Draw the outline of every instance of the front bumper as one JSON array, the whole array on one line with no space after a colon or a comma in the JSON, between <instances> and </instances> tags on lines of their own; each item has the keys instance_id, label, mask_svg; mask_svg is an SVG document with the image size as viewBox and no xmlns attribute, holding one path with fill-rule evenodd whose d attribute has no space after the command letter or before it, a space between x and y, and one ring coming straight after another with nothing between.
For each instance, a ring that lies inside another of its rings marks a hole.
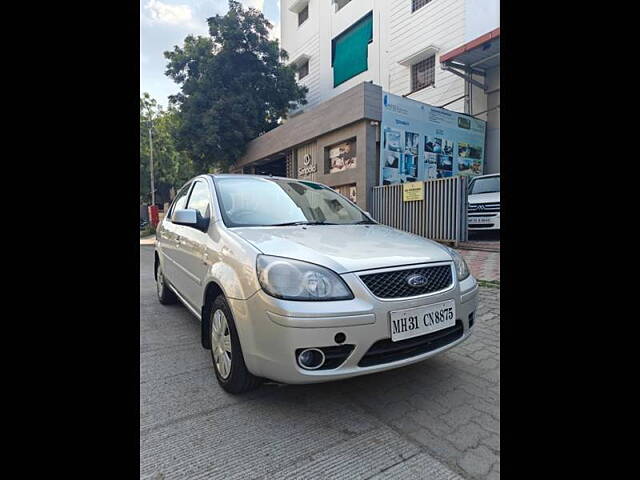
<instances>
[{"instance_id":1,"label":"front bumper","mask_svg":"<svg viewBox=\"0 0 640 480\"><path fill-rule=\"evenodd\" d=\"M418 362L448 349L465 340L470 334L469 319L477 308L477 283L471 276L459 283L455 280L452 288L444 292L401 300L381 300L373 296L355 273L341 275L355 294L354 300L323 302L301 302L281 300L271 297L261 290L246 300L229 299L238 331L247 368L255 375L288 384L323 382L387 370ZM394 361L370 366L357 366L360 361L375 342L390 338L390 311L406 309L441 302L452 298L456 304L456 316L462 325L462 334L455 340L430 351ZM325 370L305 370L298 366L295 356L296 349L318 347L336 347L335 335L341 332L347 336L343 344L355 346L344 362L336 368Z\"/></svg>"},{"instance_id":2,"label":"front bumper","mask_svg":"<svg viewBox=\"0 0 640 480\"><path fill-rule=\"evenodd\" d=\"M475 218L479 218L483 219L482 223L471 223L470 219L467 227L471 230L500 230L500 212L487 212L485 213L468 213L468 219Z\"/></svg>"}]
</instances>

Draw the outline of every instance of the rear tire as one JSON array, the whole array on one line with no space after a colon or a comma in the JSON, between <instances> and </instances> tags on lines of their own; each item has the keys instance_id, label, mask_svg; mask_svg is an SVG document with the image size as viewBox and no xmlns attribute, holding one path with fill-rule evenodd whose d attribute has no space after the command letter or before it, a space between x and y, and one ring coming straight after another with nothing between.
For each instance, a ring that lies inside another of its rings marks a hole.
<instances>
[{"instance_id":1,"label":"rear tire","mask_svg":"<svg viewBox=\"0 0 640 480\"><path fill-rule=\"evenodd\" d=\"M168 286L161 266L159 262L156 271L156 288L159 302L164 305L176 304L177 298L173 291L168 287Z\"/></svg>"},{"instance_id":2,"label":"rear tire","mask_svg":"<svg viewBox=\"0 0 640 480\"><path fill-rule=\"evenodd\" d=\"M235 324L232 313L224 296L219 295L208 310L210 315L209 322L209 337L211 341L211 352L214 369L218 382L225 391L234 394L238 394L254 390L262 383L262 379L251 374L246 367Z\"/></svg>"}]
</instances>

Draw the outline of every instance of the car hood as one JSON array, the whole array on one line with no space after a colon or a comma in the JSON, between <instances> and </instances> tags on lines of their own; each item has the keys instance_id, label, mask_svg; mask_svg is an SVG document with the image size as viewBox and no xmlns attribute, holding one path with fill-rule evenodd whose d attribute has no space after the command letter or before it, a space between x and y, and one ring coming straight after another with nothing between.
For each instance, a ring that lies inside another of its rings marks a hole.
<instances>
[{"instance_id":1,"label":"car hood","mask_svg":"<svg viewBox=\"0 0 640 480\"><path fill-rule=\"evenodd\" d=\"M474 194L468 195L468 203L472 204L487 203L500 203L500 192L494 192L490 193Z\"/></svg>"},{"instance_id":2,"label":"car hood","mask_svg":"<svg viewBox=\"0 0 640 480\"><path fill-rule=\"evenodd\" d=\"M255 227L235 228L231 230L265 254L301 260L321 265L340 273L428 262L451 261L451 256L444 246L420 236L401 231L382 225L310 225L305 227L299 226L275 227Z\"/></svg>"}]
</instances>

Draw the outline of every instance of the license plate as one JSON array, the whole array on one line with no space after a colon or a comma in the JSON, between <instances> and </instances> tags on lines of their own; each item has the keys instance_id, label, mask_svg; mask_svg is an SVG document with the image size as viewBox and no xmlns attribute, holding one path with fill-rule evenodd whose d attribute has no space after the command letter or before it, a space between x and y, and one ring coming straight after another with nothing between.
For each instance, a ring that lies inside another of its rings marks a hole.
<instances>
[{"instance_id":1,"label":"license plate","mask_svg":"<svg viewBox=\"0 0 640 480\"><path fill-rule=\"evenodd\" d=\"M479 224L492 223L492 221L491 217L468 217L469 223L470 224Z\"/></svg>"},{"instance_id":2,"label":"license plate","mask_svg":"<svg viewBox=\"0 0 640 480\"><path fill-rule=\"evenodd\" d=\"M448 300L435 304L409 309L390 312L390 318L391 338L394 342L434 332L449 327L454 326L456 318L455 311L455 300Z\"/></svg>"}]
</instances>

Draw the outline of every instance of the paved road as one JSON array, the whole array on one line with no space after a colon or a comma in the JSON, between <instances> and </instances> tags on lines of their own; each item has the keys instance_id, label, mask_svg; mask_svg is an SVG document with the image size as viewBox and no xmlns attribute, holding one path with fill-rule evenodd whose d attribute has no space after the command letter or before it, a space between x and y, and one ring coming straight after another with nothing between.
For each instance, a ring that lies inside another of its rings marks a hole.
<instances>
[{"instance_id":1,"label":"paved road","mask_svg":"<svg viewBox=\"0 0 640 480\"><path fill-rule=\"evenodd\" d=\"M478 279L488 281L500 281L500 253L497 252L463 249L456 250L463 256L472 274Z\"/></svg>"},{"instance_id":2,"label":"paved road","mask_svg":"<svg viewBox=\"0 0 640 480\"><path fill-rule=\"evenodd\" d=\"M168 479L179 478L227 479L231 478L318 479L326 478L425 479L498 479L500 470L499 415L499 289L483 289L475 333L467 342L437 357L402 369L327 384L290 386L267 384L244 396L227 395L216 383L209 353L199 346L199 322L181 305L163 307L156 300L152 273L153 248L141 246L140 325L140 478Z\"/></svg>"}]
</instances>

